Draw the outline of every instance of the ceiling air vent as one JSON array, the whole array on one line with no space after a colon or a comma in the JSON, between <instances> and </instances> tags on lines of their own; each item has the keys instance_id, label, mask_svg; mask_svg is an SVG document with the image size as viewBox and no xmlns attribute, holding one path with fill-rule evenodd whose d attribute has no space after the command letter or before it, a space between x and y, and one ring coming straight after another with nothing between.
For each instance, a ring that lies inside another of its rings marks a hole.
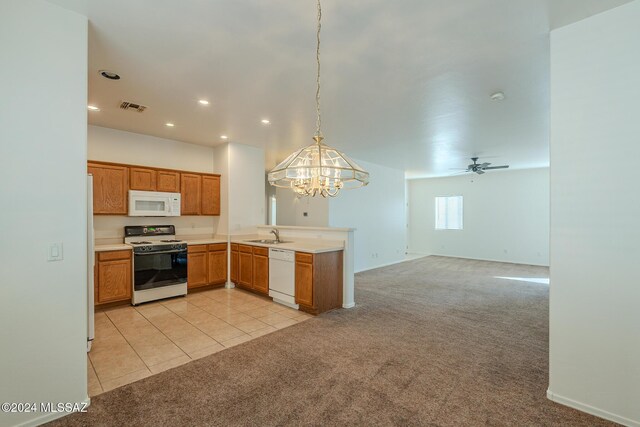
<instances>
[{"instance_id":1,"label":"ceiling air vent","mask_svg":"<svg viewBox=\"0 0 640 427\"><path fill-rule=\"evenodd\" d=\"M120 109L126 110L140 112L140 113L144 111L147 107L142 105L126 101L122 101L120 105Z\"/></svg>"}]
</instances>

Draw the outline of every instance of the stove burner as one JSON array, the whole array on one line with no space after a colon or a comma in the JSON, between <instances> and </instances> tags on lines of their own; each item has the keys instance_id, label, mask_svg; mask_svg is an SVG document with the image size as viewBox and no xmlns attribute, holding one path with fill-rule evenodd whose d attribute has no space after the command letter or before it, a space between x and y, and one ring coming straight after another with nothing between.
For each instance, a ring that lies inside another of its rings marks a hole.
<instances>
[{"instance_id":1,"label":"stove burner","mask_svg":"<svg viewBox=\"0 0 640 427\"><path fill-rule=\"evenodd\" d=\"M132 244L150 244L153 242L145 241L137 241L133 242L129 242Z\"/></svg>"},{"instance_id":2,"label":"stove burner","mask_svg":"<svg viewBox=\"0 0 640 427\"><path fill-rule=\"evenodd\" d=\"M181 240L169 239L167 240L161 240L161 242L166 243L174 243L181 242Z\"/></svg>"}]
</instances>

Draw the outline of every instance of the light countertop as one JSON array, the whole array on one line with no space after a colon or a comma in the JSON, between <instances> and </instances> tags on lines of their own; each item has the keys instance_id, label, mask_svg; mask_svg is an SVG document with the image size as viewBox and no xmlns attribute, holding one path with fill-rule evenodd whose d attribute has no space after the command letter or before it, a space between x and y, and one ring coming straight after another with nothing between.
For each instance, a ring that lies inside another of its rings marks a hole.
<instances>
[{"instance_id":1,"label":"light countertop","mask_svg":"<svg viewBox=\"0 0 640 427\"><path fill-rule=\"evenodd\" d=\"M127 244L121 243L123 244L96 244L94 250L95 248L95 252L113 251L124 250L132 250L132 246Z\"/></svg>"},{"instance_id":2,"label":"light countertop","mask_svg":"<svg viewBox=\"0 0 640 427\"><path fill-rule=\"evenodd\" d=\"M192 239L186 238L180 239L184 241L189 245L193 245L210 244L223 243L227 243L227 239L223 239L209 238L211 239L203 238Z\"/></svg>"},{"instance_id":3,"label":"light countertop","mask_svg":"<svg viewBox=\"0 0 640 427\"><path fill-rule=\"evenodd\" d=\"M330 252L344 250L344 242L318 239L305 239L294 237L284 237L283 240L287 243L275 244L269 244L250 242L247 240L266 239L271 239L271 236L259 235L245 235L232 237L230 242L235 243L256 246L311 253L317 253ZM227 243L226 239L211 237L210 238L199 236L191 238L187 236L177 237L187 243L187 245L201 245L223 243ZM106 244L95 244L95 251L99 252L125 250L131 250L133 246L123 243L110 243Z\"/></svg>"},{"instance_id":4,"label":"light countertop","mask_svg":"<svg viewBox=\"0 0 640 427\"><path fill-rule=\"evenodd\" d=\"M283 237L283 240L287 243L273 244L269 244L250 242L247 240L266 239L271 239L271 237L262 235L257 235L253 236L239 236L231 238L231 242L240 244L287 250L311 253L333 252L335 251L344 250L344 242L340 241L333 241L317 239L307 239Z\"/></svg>"}]
</instances>

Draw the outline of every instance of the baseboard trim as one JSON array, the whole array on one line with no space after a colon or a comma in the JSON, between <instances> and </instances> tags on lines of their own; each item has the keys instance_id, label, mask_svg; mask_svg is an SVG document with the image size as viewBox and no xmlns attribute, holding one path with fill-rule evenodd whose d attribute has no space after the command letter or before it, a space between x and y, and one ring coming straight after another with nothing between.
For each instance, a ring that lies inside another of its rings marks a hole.
<instances>
[{"instance_id":1,"label":"baseboard trim","mask_svg":"<svg viewBox=\"0 0 640 427\"><path fill-rule=\"evenodd\" d=\"M549 267L549 264L519 262L508 260L503 260L487 258L472 258L460 256L433 253L428 256L436 256L452 258L461 259L473 260L493 262L521 265L528 265L544 267Z\"/></svg>"},{"instance_id":2,"label":"baseboard trim","mask_svg":"<svg viewBox=\"0 0 640 427\"><path fill-rule=\"evenodd\" d=\"M58 412L56 413L47 413L40 416L36 418L29 420L23 422L14 426L15 427L36 427L71 414L71 412ZM81 403L85 403L89 406L92 400L88 397Z\"/></svg>"},{"instance_id":3,"label":"baseboard trim","mask_svg":"<svg viewBox=\"0 0 640 427\"><path fill-rule=\"evenodd\" d=\"M551 390L547 390L547 398L552 401L598 417L630 427L640 427L640 421L635 421L589 405L574 400L566 397L555 394Z\"/></svg>"},{"instance_id":4,"label":"baseboard trim","mask_svg":"<svg viewBox=\"0 0 640 427\"><path fill-rule=\"evenodd\" d=\"M343 306L342 307L346 309L347 309L355 307L355 302L351 302L353 303L343 304Z\"/></svg>"},{"instance_id":5,"label":"baseboard trim","mask_svg":"<svg viewBox=\"0 0 640 427\"><path fill-rule=\"evenodd\" d=\"M387 263L385 263L371 267L366 268L361 270L355 271L355 274L372 270L389 266L405 262L411 261L414 259L403 259L395 261L394 261ZM425 255L423 256L427 256L429 255Z\"/></svg>"}]
</instances>

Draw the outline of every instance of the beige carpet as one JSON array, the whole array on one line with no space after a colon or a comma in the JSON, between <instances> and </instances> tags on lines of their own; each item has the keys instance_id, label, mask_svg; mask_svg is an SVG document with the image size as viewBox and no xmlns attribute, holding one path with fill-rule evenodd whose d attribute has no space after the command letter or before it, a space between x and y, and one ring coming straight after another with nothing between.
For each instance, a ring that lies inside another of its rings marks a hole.
<instances>
[{"instance_id":1,"label":"beige carpet","mask_svg":"<svg viewBox=\"0 0 640 427\"><path fill-rule=\"evenodd\" d=\"M437 257L428 257L356 275L356 308L333 312L95 397L87 414L75 414L58 421L53 425L94 426L208 426L334 425L463 426L486 425L539 426L594 426L610 424L599 419L551 402L545 396L548 380L548 289L546 285L495 277L548 278L548 268Z\"/></svg>"}]
</instances>

